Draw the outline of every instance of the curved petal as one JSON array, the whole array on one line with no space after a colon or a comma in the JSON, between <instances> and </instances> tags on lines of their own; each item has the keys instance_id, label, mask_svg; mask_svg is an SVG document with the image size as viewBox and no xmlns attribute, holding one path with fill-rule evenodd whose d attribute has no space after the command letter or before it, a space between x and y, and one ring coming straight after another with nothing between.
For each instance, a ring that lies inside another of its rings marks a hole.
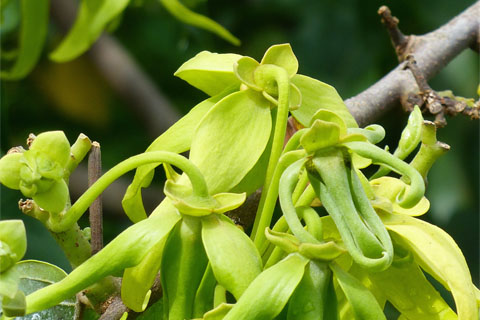
<instances>
[{"instance_id":1,"label":"curved petal","mask_svg":"<svg viewBox=\"0 0 480 320\"><path fill-rule=\"evenodd\" d=\"M284 68L290 78L296 74L298 70L298 61L291 48L290 44L286 43L287 44L282 44L274 45L267 49L262 59L261 64L272 64Z\"/></svg>"},{"instance_id":2,"label":"curved petal","mask_svg":"<svg viewBox=\"0 0 480 320\"><path fill-rule=\"evenodd\" d=\"M395 233L404 245L411 250L417 263L427 272L451 291L455 301L459 320L478 319L478 309L476 300L475 291L467 264L461 251L453 239L443 230L433 225L418 219L404 215L387 215L383 220L387 228Z\"/></svg>"},{"instance_id":3,"label":"curved petal","mask_svg":"<svg viewBox=\"0 0 480 320\"><path fill-rule=\"evenodd\" d=\"M7 154L0 159L0 183L4 185L8 188L16 190L19 190L20 180L20 171L22 164L19 159L22 159L22 153L11 153Z\"/></svg>"},{"instance_id":4,"label":"curved petal","mask_svg":"<svg viewBox=\"0 0 480 320\"><path fill-rule=\"evenodd\" d=\"M234 65L242 56L235 54L219 54L206 51L202 51L194 57L186 62L176 71L174 75L186 81L191 85L211 96L215 95L234 85L238 88L240 86L240 82L234 73Z\"/></svg>"},{"instance_id":5,"label":"curved petal","mask_svg":"<svg viewBox=\"0 0 480 320\"><path fill-rule=\"evenodd\" d=\"M210 194L214 194L228 191L240 182L255 165L266 147L270 137L272 123L269 105L260 94L251 90L247 90L231 94L220 101L206 114L196 129L192 142L190 154L190 160L200 169L206 180Z\"/></svg>"},{"instance_id":6,"label":"curved petal","mask_svg":"<svg viewBox=\"0 0 480 320\"><path fill-rule=\"evenodd\" d=\"M202 218L202 238L205 249L218 283L233 294L238 300L246 289L262 270L262 260L255 246L248 236L232 223L225 220L229 218L227 218L215 214Z\"/></svg>"}]
</instances>

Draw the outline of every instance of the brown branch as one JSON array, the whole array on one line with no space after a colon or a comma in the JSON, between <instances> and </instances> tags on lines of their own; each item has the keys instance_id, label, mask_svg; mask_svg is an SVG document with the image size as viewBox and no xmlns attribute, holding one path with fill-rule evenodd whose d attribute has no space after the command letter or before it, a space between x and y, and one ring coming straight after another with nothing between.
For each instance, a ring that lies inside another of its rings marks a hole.
<instances>
[{"instance_id":1,"label":"brown branch","mask_svg":"<svg viewBox=\"0 0 480 320\"><path fill-rule=\"evenodd\" d=\"M89 57L115 92L120 96L127 101L129 106L142 122L151 136L155 137L162 133L181 117L179 113L173 108L168 100L156 86L150 78L135 61L113 37L108 35L102 35L89 51ZM72 0L52 0L51 5L51 9L52 17L61 28L66 31L71 27L76 15L76 2Z\"/></svg>"},{"instance_id":2,"label":"brown branch","mask_svg":"<svg viewBox=\"0 0 480 320\"><path fill-rule=\"evenodd\" d=\"M92 256L103 248L103 219L102 198L100 194L89 207L89 219L91 231L91 240ZM99 179L102 174L101 155L100 144L95 141L92 144L91 149L88 160L88 186L90 187Z\"/></svg>"},{"instance_id":3,"label":"brown branch","mask_svg":"<svg viewBox=\"0 0 480 320\"><path fill-rule=\"evenodd\" d=\"M465 49L473 45L478 40L480 23L480 1L478 1L440 28L422 36L409 36L412 42L407 52L414 55L419 69L422 73L426 80L430 79L455 57ZM346 105L361 127L375 121L379 117L399 104L400 99L406 99L408 93L415 92L419 90L415 80L410 71L405 69L405 64L400 64L388 74L370 87L357 95L346 100Z\"/></svg>"},{"instance_id":4,"label":"brown branch","mask_svg":"<svg viewBox=\"0 0 480 320\"><path fill-rule=\"evenodd\" d=\"M398 18L392 16L390 9L386 6L381 6L378 11L378 13L381 17L381 21L387 29L389 33L392 43L392 44L397 54L397 56L400 63L404 60L404 54L407 49L410 38L405 36L398 27L399 22Z\"/></svg>"}]
</instances>

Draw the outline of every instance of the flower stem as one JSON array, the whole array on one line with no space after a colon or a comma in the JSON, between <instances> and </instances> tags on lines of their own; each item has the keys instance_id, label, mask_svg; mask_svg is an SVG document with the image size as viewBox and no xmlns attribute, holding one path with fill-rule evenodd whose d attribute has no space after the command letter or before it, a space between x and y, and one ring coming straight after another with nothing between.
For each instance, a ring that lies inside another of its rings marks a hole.
<instances>
[{"instance_id":1,"label":"flower stem","mask_svg":"<svg viewBox=\"0 0 480 320\"><path fill-rule=\"evenodd\" d=\"M46 223L49 230L56 232L61 232L69 229L82 215L96 198L114 181L127 172L132 170L142 165L158 162L163 162L171 164L177 167L186 173L190 180L193 188L193 193L199 197L208 197L208 191L205 179L197 167L192 164L189 160L182 156L175 153L164 151L157 151L140 154L129 158L121 162L107 172L90 187L76 202L70 209L64 213L57 216L51 216Z\"/></svg>"}]
</instances>

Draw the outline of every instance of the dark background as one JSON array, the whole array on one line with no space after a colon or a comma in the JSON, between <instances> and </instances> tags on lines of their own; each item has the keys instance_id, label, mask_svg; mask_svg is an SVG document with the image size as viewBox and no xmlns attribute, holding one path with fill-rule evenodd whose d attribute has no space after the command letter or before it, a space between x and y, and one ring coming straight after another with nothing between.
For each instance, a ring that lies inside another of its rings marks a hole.
<instances>
[{"instance_id":1,"label":"dark background","mask_svg":"<svg viewBox=\"0 0 480 320\"><path fill-rule=\"evenodd\" d=\"M471 0L385 1L252 0L248 1L190 0L184 2L198 12L207 15L223 25L242 41L242 46L236 47L205 31L187 26L175 20L156 0L133 1L121 18L119 26L112 32L179 112L183 114L204 98L204 94L172 75L183 62L202 50L225 53L234 52L260 59L267 48L273 44L290 42L300 64L299 72L333 85L345 99L364 90L396 66L397 60L388 36L376 12L381 5L388 5L400 21L400 28L406 34L422 34L436 29L473 3ZM81 131L102 144L103 165L105 170L128 157L144 151L155 137L150 136L133 110L134 106L122 100L102 77L87 55L67 63L57 64L48 60L47 55L61 40L62 33L52 21L43 57L33 72L22 81L1 83L1 151L3 155L11 146L24 145L27 134L51 130L64 130L72 144ZM438 161L430 173L427 195L431 202L431 211L423 217L446 230L456 241L464 253L475 283L479 283L479 123L460 116L448 119L448 126L438 132L439 139L449 144L453 149ZM28 249L26 257L48 261L70 271L68 263L60 250L39 222L22 215L16 206L21 194L1 187L1 219L20 218L25 220L28 232ZM479 70L479 54L467 49L429 82L435 90L451 89L457 95L476 98ZM377 121L387 129L385 144L395 147L407 117L400 107ZM130 224L122 212L106 208L105 213L105 238L107 242ZM117 207L124 194L117 194ZM86 219L82 217L81 225L86 226Z\"/></svg>"}]
</instances>

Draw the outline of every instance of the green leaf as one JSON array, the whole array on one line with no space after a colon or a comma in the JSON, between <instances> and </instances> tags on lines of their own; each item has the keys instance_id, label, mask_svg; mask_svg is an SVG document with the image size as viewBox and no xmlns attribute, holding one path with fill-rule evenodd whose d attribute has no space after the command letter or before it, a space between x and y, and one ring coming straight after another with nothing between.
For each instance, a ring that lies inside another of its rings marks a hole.
<instances>
[{"instance_id":1,"label":"green leaf","mask_svg":"<svg viewBox=\"0 0 480 320\"><path fill-rule=\"evenodd\" d=\"M289 43L285 44L274 45L269 48L264 55L262 59L261 64L271 64L276 65L285 69L287 73L290 78L296 74L298 70L298 61Z\"/></svg>"},{"instance_id":2,"label":"green leaf","mask_svg":"<svg viewBox=\"0 0 480 320\"><path fill-rule=\"evenodd\" d=\"M443 230L433 225L418 219L404 215L389 215L382 218L386 227L398 235L399 242L413 253L415 261L427 272L451 291L455 301L459 320L478 319L478 309L476 300L475 291L467 264L461 251L453 239Z\"/></svg>"},{"instance_id":3,"label":"green leaf","mask_svg":"<svg viewBox=\"0 0 480 320\"><path fill-rule=\"evenodd\" d=\"M2 70L0 77L9 80L17 80L27 75L32 70L39 58L41 53L46 36L48 27L49 1L47 0L37 0L33 1L29 0L22 0L21 3L22 18L19 43L20 43L18 56L13 67L9 70Z\"/></svg>"},{"instance_id":4,"label":"green leaf","mask_svg":"<svg viewBox=\"0 0 480 320\"><path fill-rule=\"evenodd\" d=\"M55 182L49 190L45 192L37 193L32 197L35 202L43 209L49 212L58 213L64 210L69 198L69 192L68 187L65 181L62 179Z\"/></svg>"},{"instance_id":5,"label":"green leaf","mask_svg":"<svg viewBox=\"0 0 480 320\"><path fill-rule=\"evenodd\" d=\"M83 289L109 275L115 274L120 271L138 265L153 247L164 237L165 237L181 218L177 211L174 209L160 212L156 215L133 225L125 230L100 251L86 261L75 269L63 280L27 296L27 313L35 312L55 305L70 296L75 294Z\"/></svg>"},{"instance_id":6,"label":"green leaf","mask_svg":"<svg viewBox=\"0 0 480 320\"><path fill-rule=\"evenodd\" d=\"M3 156L0 160L0 182L8 188L16 190L19 190L20 180L20 171L22 164L19 160L23 157L22 153L11 153Z\"/></svg>"},{"instance_id":7,"label":"green leaf","mask_svg":"<svg viewBox=\"0 0 480 320\"><path fill-rule=\"evenodd\" d=\"M200 170L203 174L207 183L210 194L228 191L240 182L255 165L265 149L269 140L272 126L269 104L260 94L251 90L247 90L231 94L216 104L205 116L197 127L192 143L190 154L190 159Z\"/></svg>"},{"instance_id":8,"label":"green leaf","mask_svg":"<svg viewBox=\"0 0 480 320\"><path fill-rule=\"evenodd\" d=\"M55 162L59 164L62 168L66 165L70 157L70 144L68 140L63 131L47 131L49 132L44 132L36 136L31 145L29 149L34 150L47 155L50 160Z\"/></svg>"},{"instance_id":9,"label":"green leaf","mask_svg":"<svg viewBox=\"0 0 480 320\"><path fill-rule=\"evenodd\" d=\"M226 217L214 215L212 215L202 218L202 238L204 246L215 276L219 284L229 291L238 299L262 270L262 260L255 246L248 236L232 223L226 220Z\"/></svg>"},{"instance_id":10,"label":"green leaf","mask_svg":"<svg viewBox=\"0 0 480 320\"><path fill-rule=\"evenodd\" d=\"M0 222L0 250L0 260L0 272L3 272L16 263L22 259L26 252L27 245L26 232L24 224L22 220L4 220Z\"/></svg>"},{"instance_id":11,"label":"green leaf","mask_svg":"<svg viewBox=\"0 0 480 320\"><path fill-rule=\"evenodd\" d=\"M386 318L374 295L357 279L345 271L335 263L331 263L330 266L341 288L352 307L356 320L386 319Z\"/></svg>"},{"instance_id":12,"label":"green leaf","mask_svg":"<svg viewBox=\"0 0 480 320\"><path fill-rule=\"evenodd\" d=\"M19 289L23 291L26 295L41 291L44 288L60 281L68 275L64 271L56 266L45 262L32 260L25 260L16 265L20 274ZM51 305L49 309L43 308L44 310L30 314L23 319L73 319L75 311L75 292L73 292ZM28 298L27 297L27 313L31 313L28 310L29 309Z\"/></svg>"},{"instance_id":13,"label":"green leaf","mask_svg":"<svg viewBox=\"0 0 480 320\"><path fill-rule=\"evenodd\" d=\"M240 40L234 36L227 30L216 22L202 15L196 13L190 10L186 7L181 4L178 0L160 0L165 7L174 17L183 22L190 25L204 29L213 33L235 45L240 45Z\"/></svg>"},{"instance_id":14,"label":"green leaf","mask_svg":"<svg viewBox=\"0 0 480 320\"><path fill-rule=\"evenodd\" d=\"M240 82L234 74L234 65L242 56L235 54L223 54L213 53L206 51L202 51L194 57L186 62L176 71L174 75L186 81L191 85L211 96L217 95L226 89L235 85L238 89Z\"/></svg>"},{"instance_id":15,"label":"green leaf","mask_svg":"<svg viewBox=\"0 0 480 320\"><path fill-rule=\"evenodd\" d=\"M50 58L57 62L63 62L74 59L86 51L97 39L110 21L116 17L125 9L130 0L82 0L80 6L79 13L73 26L65 38L57 48L50 54Z\"/></svg>"},{"instance_id":16,"label":"green leaf","mask_svg":"<svg viewBox=\"0 0 480 320\"><path fill-rule=\"evenodd\" d=\"M233 307L234 305L232 304L222 303L215 308L204 314L203 320L223 320L226 315Z\"/></svg>"},{"instance_id":17,"label":"green leaf","mask_svg":"<svg viewBox=\"0 0 480 320\"><path fill-rule=\"evenodd\" d=\"M342 99L333 87L317 80L306 76L297 74L290 80L300 91L302 95L302 103L299 109L292 111L292 114L298 122L300 122L304 127L308 127L314 114L320 109L330 110L338 115L344 120L348 127L358 127L357 123L346 107Z\"/></svg>"},{"instance_id":18,"label":"green leaf","mask_svg":"<svg viewBox=\"0 0 480 320\"><path fill-rule=\"evenodd\" d=\"M193 315L195 318L202 317L205 313L213 308L214 304L214 294L217 281L214 274L210 262L206 269L199 286L196 292L194 304Z\"/></svg>"},{"instance_id":19,"label":"green leaf","mask_svg":"<svg viewBox=\"0 0 480 320\"><path fill-rule=\"evenodd\" d=\"M379 288L386 297L402 315L409 319L424 320L445 319L457 319L456 315L432 285L425 277L418 265L412 259L401 263L395 263L395 260L390 268L381 272L370 273L369 278L377 288Z\"/></svg>"},{"instance_id":20,"label":"green leaf","mask_svg":"<svg viewBox=\"0 0 480 320\"><path fill-rule=\"evenodd\" d=\"M205 100L197 105L186 115L179 120L160 136L147 148L146 152L157 151L169 151L177 153L181 153L189 150L195 128L203 117L217 102L228 94L234 90L228 89L227 90L215 96ZM127 189L122 202L122 207L130 219L134 222L141 221L147 217L143 204L141 192L141 188L145 188L149 186L154 174L154 168L161 164L154 164L144 165L137 168L134 179Z\"/></svg>"},{"instance_id":21,"label":"green leaf","mask_svg":"<svg viewBox=\"0 0 480 320\"><path fill-rule=\"evenodd\" d=\"M309 260L296 253L292 253L284 259L271 267L263 271L250 285L231 310L223 320L249 320L253 319L262 320L268 320L272 319L279 314L287 303L295 289L300 282L304 274L305 267Z\"/></svg>"},{"instance_id":22,"label":"green leaf","mask_svg":"<svg viewBox=\"0 0 480 320\"><path fill-rule=\"evenodd\" d=\"M141 263L134 267L125 269L122 280L121 295L123 303L129 308L136 312L140 312L144 311L148 304L151 292L150 289L160 268L162 254L165 243L165 239L162 239L156 244L142 261Z\"/></svg>"}]
</instances>

